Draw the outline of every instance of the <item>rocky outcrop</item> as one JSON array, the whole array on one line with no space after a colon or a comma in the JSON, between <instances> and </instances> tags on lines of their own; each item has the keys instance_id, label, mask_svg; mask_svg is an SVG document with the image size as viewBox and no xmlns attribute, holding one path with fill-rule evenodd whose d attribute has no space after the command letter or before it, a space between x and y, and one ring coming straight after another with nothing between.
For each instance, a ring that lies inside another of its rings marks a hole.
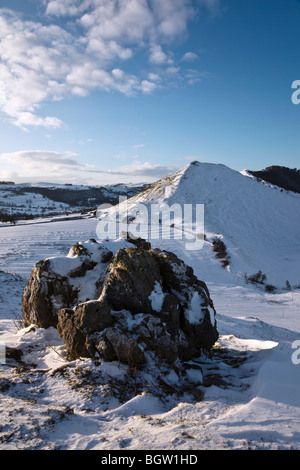
<instances>
[{"instance_id":1,"label":"rocky outcrop","mask_svg":"<svg viewBox=\"0 0 300 470\"><path fill-rule=\"evenodd\" d=\"M37 264L34 268L23 297L23 315L27 323L36 323L43 327L56 326L65 344L70 357L84 357L101 358L108 361L116 360L139 368L149 361L170 364L180 361L187 361L211 349L218 337L214 306L205 283L197 279L191 267L189 267L173 253L152 249L147 245L139 244L117 250L114 256L105 248L105 244L90 241L83 244L76 244L78 253L74 247L65 259L69 264L62 273L61 261L46 260Z\"/></svg>"},{"instance_id":2,"label":"rocky outcrop","mask_svg":"<svg viewBox=\"0 0 300 470\"><path fill-rule=\"evenodd\" d=\"M77 300L77 293L70 285L66 276L62 276L54 272L51 268L51 263L49 259L38 262L34 267L28 282L25 288L22 299L22 311L25 327L31 324L36 324L40 327L46 328L57 325L57 319L60 309L64 306L71 306L75 304Z\"/></svg>"},{"instance_id":3,"label":"rocky outcrop","mask_svg":"<svg viewBox=\"0 0 300 470\"><path fill-rule=\"evenodd\" d=\"M88 242L82 243L78 243L72 247L66 257L49 258L38 262L33 268L22 297L22 313L24 321L26 327L31 324L35 324L43 328L47 328L51 326L57 326L59 312L63 308L71 308L80 302L95 298L97 295L97 283L112 256L112 253L94 240L89 240Z\"/></svg>"}]
</instances>

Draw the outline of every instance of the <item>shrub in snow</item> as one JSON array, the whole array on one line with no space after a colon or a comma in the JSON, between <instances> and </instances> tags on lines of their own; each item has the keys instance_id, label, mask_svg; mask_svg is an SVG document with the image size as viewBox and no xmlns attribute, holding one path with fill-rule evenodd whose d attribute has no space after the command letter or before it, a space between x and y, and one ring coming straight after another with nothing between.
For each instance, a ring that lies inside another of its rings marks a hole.
<instances>
[{"instance_id":1,"label":"shrub in snow","mask_svg":"<svg viewBox=\"0 0 300 470\"><path fill-rule=\"evenodd\" d=\"M260 269L258 272L254 274L249 276L245 275L245 277L246 283L250 282L250 283L264 286L265 291L270 293L276 291L276 287L270 284L266 284L267 275L266 277L265 273L264 275Z\"/></svg>"},{"instance_id":2,"label":"shrub in snow","mask_svg":"<svg viewBox=\"0 0 300 470\"><path fill-rule=\"evenodd\" d=\"M227 252L226 246L224 242L219 238L218 237L214 239L212 243L216 258L218 258L224 268L228 266L229 264L229 260L230 258Z\"/></svg>"},{"instance_id":3,"label":"shrub in snow","mask_svg":"<svg viewBox=\"0 0 300 470\"><path fill-rule=\"evenodd\" d=\"M263 271L259 270L258 272L252 275L248 276L246 276L246 282L249 282L255 284L259 284L263 285L265 283L266 279L266 275L261 272Z\"/></svg>"},{"instance_id":4,"label":"shrub in snow","mask_svg":"<svg viewBox=\"0 0 300 470\"><path fill-rule=\"evenodd\" d=\"M265 286L265 291L268 292L272 292L276 291L276 287L272 285L268 284L266 285Z\"/></svg>"}]
</instances>

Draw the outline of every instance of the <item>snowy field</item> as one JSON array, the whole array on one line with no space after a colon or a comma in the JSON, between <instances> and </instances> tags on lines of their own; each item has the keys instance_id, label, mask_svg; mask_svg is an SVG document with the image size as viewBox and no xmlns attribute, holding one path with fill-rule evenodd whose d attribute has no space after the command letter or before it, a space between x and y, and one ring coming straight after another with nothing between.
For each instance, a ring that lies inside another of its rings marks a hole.
<instances>
[{"instance_id":1,"label":"snowy field","mask_svg":"<svg viewBox=\"0 0 300 470\"><path fill-rule=\"evenodd\" d=\"M189 371L191 382L198 383L199 374L206 379L197 396L188 393L177 398L178 377L175 371L170 371L167 380L171 391L169 399L161 399L151 392L156 385L146 380L144 392L123 399L110 392L126 377L127 366L116 363L93 364L90 359L67 362L64 345L55 329L23 328L21 317L21 295L34 263L44 258L65 255L74 243L96 237L96 219L81 218L77 220L19 225L0 228L0 341L7 347L18 348L23 351L22 366L10 356L0 370L0 449L121 450L211 450L300 449L300 309L300 289L289 290L282 288L270 293L258 286L247 283L237 270L224 269L214 255L210 241L206 240L202 249L197 251L186 251L184 240L165 240L156 244L162 249L172 251L192 267L199 278L207 283L217 314L217 326L220 336L210 359L199 357L194 360ZM109 248L118 248L125 241L109 242ZM296 265L291 261L291 275L296 279ZM223 233L211 225L210 233ZM231 250L233 262L238 266L238 259ZM266 268L269 254L261 260ZM287 271L289 263L286 259L283 269ZM239 262L245 266L245 258ZM250 236L243 241L249 243Z\"/></svg>"},{"instance_id":2,"label":"snowy field","mask_svg":"<svg viewBox=\"0 0 300 470\"><path fill-rule=\"evenodd\" d=\"M186 399L176 402L173 397L168 404L151 395L151 388L123 403L100 390L92 395L84 378L90 370L106 375L108 385L121 378L127 369L117 364L105 363L97 367L88 360L79 360L68 364L64 358L64 345L54 329L44 330L37 328L23 329L19 321L22 291L34 263L40 259L65 254L73 243L95 237L96 221L89 219L73 221L0 228L1 261L0 308L0 340L8 346L21 348L24 352L22 361L33 366L25 371L9 360L2 367L0 378L1 410L0 449L79 449L134 450L259 449L300 449L300 366L292 363L292 342L300 338L299 306L300 293L296 291L272 294L265 293L256 287L239 283L213 259L208 242L202 250L185 260L194 267L196 274L208 284L217 313L217 321L220 338L216 346L215 360L211 362L197 359L204 373L212 377L211 384L203 387L204 399L199 402L187 394ZM181 241L168 240L163 248L173 250L185 258L186 252ZM176 373L172 385L176 387Z\"/></svg>"}]
</instances>

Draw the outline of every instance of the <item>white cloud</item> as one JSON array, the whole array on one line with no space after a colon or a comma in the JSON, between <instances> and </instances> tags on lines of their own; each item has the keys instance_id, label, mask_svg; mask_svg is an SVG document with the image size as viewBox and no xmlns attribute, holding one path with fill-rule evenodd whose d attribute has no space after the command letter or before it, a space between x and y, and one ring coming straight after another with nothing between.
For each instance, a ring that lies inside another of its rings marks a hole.
<instances>
[{"instance_id":1,"label":"white cloud","mask_svg":"<svg viewBox=\"0 0 300 470\"><path fill-rule=\"evenodd\" d=\"M168 67L166 70L167 73L172 75L177 74L178 74L179 70L180 72L180 67L170 66L172 67Z\"/></svg>"},{"instance_id":2,"label":"white cloud","mask_svg":"<svg viewBox=\"0 0 300 470\"><path fill-rule=\"evenodd\" d=\"M63 167L82 170L87 169L91 167L79 163L76 158L76 154L69 152L61 153L53 151L35 150L26 150L24 151L20 151L9 153L4 153L0 155L0 159L2 163L8 162L14 165L18 165L18 170L31 171L33 170L37 172L41 170L45 171L49 170L53 171L53 168Z\"/></svg>"},{"instance_id":3,"label":"white cloud","mask_svg":"<svg viewBox=\"0 0 300 470\"><path fill-rule=\"evenodd\" d=\"M58 118L49 116L42 118L37 116L35 111L41 103L48 99L59 99L66 91L62 81L68 68L68 62L72 61L76 50L72 44L73 38L67 33L56 26L44 26L40 23L26 22L21 21L16 15L2 13L0 21L0 107L3 112L10 117L17 126L32 126L57 127L62 124ZM67 49L69 54L69 59L65 58Z\"/></svg>"},{"instance_id":4,"label":"white cloud","mask_svg":"<svg viewBox=\"0 0 300 470\"><path fill-rule=\"evenodd\" d=\"M49 128L57 128L61 127L62 123L63 122L59 119L55 117L49 117L43 118L34 114L30 112L18 112L15 119L14 124L25 130L30 126L42 127Z\"/></svg>"},{"instance_id":5,"label":"white cloud","mask_svg":"<svg viewBox=\"0 0 300 470\"><path fill-rule=\"evenodd\" d=\"M146 0L105 0L101 1L95 1L85 2L92 4L92 10L81 17L81 24L86 27L88 31L88 39L101 37L100 38L106 40L114 40L120 43L131 43L136 44L145 39L151 29L155 27L153 15Z\"/></svg>"},{"instance_id":6,"label":"white cloud","mask_svg":"<svg viewBox=\"0 0 300 470\"><path fill-rule=\"evenodd\" d=\"M13 182L18 178L18 174L16 172L9 170L0 170L0 180L3 181L13 181Z\"/></svg>"},{"instance_id":7,"label":"white cloud","mask_svg":"<svg viewBox=\"0 0 300 470\"><path fill-rule=\"evenodd\" d=\"M190 51L188 52L186 52L181 59L183 61L191 61L199 58L198 55Z\"/></svg>"},{"instance_id":8,"label":"white cloud","mask_svg":"<svg viewBox=\"0 0 300 470\"><path fill-rule=\"evenodd\" d=\"M130 94L134 90L141 90L138 78L125 73L121 75L116 73L116 67L111 74L107 63L117 58L125 59L130 57L128 50L119 45L114 41L109 41L102 56L103 67L99 66L99 51L95 54L86 52L84 41L78 40L64 30L54 25L44 26L40 23L26 22L21 21L17 16L2 11L0 19L0 109L11 118L14 124L25 129L34 126L40 126L50 128L56 128L62 126L62 121L57 117L50 116L42 117L37 115L37 110L46 100L58 100L63 98L68 94L84 97L96 89L108 91L115 89L121 92Z\"/></svg>"},{"instance_id":9,"label":"white cloud","mask_svg":"<svg viewBox=\"0 0 300 470\"><path fill-rule=\"evenodd\" d=\"M158 81L168 80L165 68L175 65L171 51L173 40L186 34L188 23L193 17L197 3L189 0L111 0L44 0L46 17L41 16L39 21L26 21L19 15L7 9L0 9L0 109L16 125L25 129L35 126L55 129L63 125L59 116L42 116L39 110L43 104L49 101L62 99L69 95L84 97L95 90L109 91L113 90L130 95L139 92L149 94L158 89ZM134 76L125 65L138 53L145 53L149 57L148 69L139 71ZM218 0L197 0L200 4L214 12L219 6ZM56 21L65 15L69 21ZM191 57L191 53L187 53L186 58Z\"/></svg>"},{"instance_id":10,"label":"white cloud","mask_svg":"<svg viewBox=\"0 0 300 470\"><path fill-rule=\"evenodd\" d=\"M162 37L170 39L174 38L187 32L187 28L188 20L191 19L195 12L192 1L188 0L152 0L153 9L157 22L156 33Z\"/></svg>"},{"instance_id":11,"label":"white cloud","mask_svg":"<svg viewBox=\"0 0 300 470\"><path fill-rule=\"evenodd\" d=\"M148 75L148 79L153 82L156 82L161 80L161 77L156 73L150 72Z\"/></svg>"},{"instance_id":12,"label":"white cloud","mask_svg":"<svg viewBox=\"0 0 300 470\"><path fill-rule=\"evenodd\" d=\"M136 144L132 147L135 149L138 149L143 148L147 145L144 143L140 143L142 144Z\"/></svg>"},{"instance_id":13,"label":"white cloud","mask_svg":"<svg viewBox=\"0 0 300 470\"><path fill-rule=\"evenodd\" d=\"M153 64L160 65L162 65L168 63L168 64L172 63L172 61L164 51L160 45L152 45L150 49L149 62Z\"/></svg>"},{"instance_id":14,"label":"white cloud","mask_svg":"<svg viewBox=\"0 0 300 470\"><path fill-rule=\"evenodd\" d=\"M200 0L200 4L201 4L207 9L211 12L212 15L216 15L220 14L221 11L220 0Z\"/></svg>"},{"instance_id":15,"label":"white cloud","mask_svg":"<svg viewBox=\"0 0 300 470\"><path fill-rule=\"evenodd\" d=\"M144 94L150 94L157 88L157 84L148 80L142 80L141 85L140 87Z\"/></svg>"},{"instance_id":16,"label":"white cloud","mask_svg":"<svg viewBox=\"0 0 300 470\"><path fill-rule=\"evenodd\" d=\"M92 180L90 171L94 169L93 165L83 164L78 160L78 155L71 152L60 153L55 151L35 150L24 150L8 153L0 154L1 174L1 179L9 179L18 182L50 180L52 182L61 182L70 181L75 183L81 181L85 178L86 183Z\"/></svg>"},{"instance_id":17,"label":"white cloud","mask_svg":"<svg viewBox=\"0 0 300 470\"><path fill-rule=\"evenodd\" d=\"M59 16L66 16L64 15L76 16L80 11L81 10L80 5L81 1L79 0L50 0L47 6L46 13L50 15Z\"/></svg>"},{"instance_id":18,"label":"white cloud","mask_svg":"<svg viewBox=\"0 0 300 470\"><path fill-rule=\"evenodd\" d=\"M204 79L206 79L212 77L212 74L206 71L202 72L198 71L200 70L193 69L189 69L185 74L185 79L186 79L188 84L191 85L193 85L200 82Z\"/></svg>"}]
</instances>

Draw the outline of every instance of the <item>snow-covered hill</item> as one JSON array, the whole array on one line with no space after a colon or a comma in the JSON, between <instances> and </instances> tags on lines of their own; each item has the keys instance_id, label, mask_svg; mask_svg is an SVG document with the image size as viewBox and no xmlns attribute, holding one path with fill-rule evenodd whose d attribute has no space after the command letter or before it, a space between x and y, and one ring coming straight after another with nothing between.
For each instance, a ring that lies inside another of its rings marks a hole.
<instances>
[{"instance_id":1,"label":"snow-covered hill","mask_svg":"<svg viewBox=\"0 0 300 470\"><path fill-rule=\"evenodd\" d=\"M265 185L223 165L193 162L174 174L162 179L126 202L129 217L136 217L137 204L145 204L149 210L152 204L166 204L170 207L174 204L190 204L194 207L198 204L204 204L204 227L206 239L202 250L194 251L193 256L200 261L207 257L207 251L212 249L211 243L215 237L220 237L225 244L230 259L229 270L231 274L243 279L259 272L266 276L264 284L280 288L300 286L300 195L293 193L282 192L275 187ZM119 209L124 216L125 204L121 204Z\"/></svg>"}]
</instances>

